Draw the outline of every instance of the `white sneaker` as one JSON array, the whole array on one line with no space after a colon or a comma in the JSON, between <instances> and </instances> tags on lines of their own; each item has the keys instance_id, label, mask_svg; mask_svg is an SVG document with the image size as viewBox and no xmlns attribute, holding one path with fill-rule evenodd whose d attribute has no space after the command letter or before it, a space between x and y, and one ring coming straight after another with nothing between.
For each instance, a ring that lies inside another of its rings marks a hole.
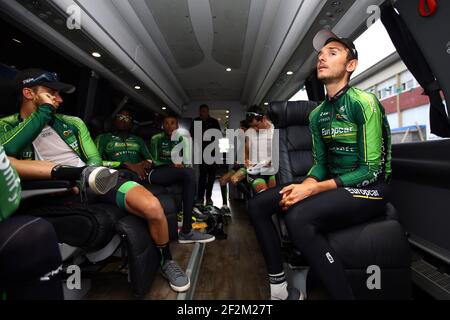
<instances>
[{"instance_id":1,"label":"white sneaker","mask_svg":"<svg viewBox=\"0 0 450 320\"><path fill-rule=\"evenodd\" d=\"M81 177L88 185L92 192L98 195L103 195L107 193L114 187L117 185L118 177L118 171L109 169L104 167L88 167L83 170Z\"/></svg>"}]
</instances>

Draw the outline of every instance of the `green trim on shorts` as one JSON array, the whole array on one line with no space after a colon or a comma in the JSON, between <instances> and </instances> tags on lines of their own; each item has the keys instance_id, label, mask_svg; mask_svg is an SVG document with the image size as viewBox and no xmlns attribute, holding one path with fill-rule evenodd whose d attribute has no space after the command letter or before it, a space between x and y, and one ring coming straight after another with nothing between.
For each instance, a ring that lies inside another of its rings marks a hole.
<instances>
[{"instance_id":1,"label":"green trim on shorts","mask_svg":"<svg viewBox=\"0 0 450 320\"><path fill-rule=\"evenodd\" d=\"M129 181L123 184L122 184L116 194L116 203L119 208L127 210L126 209L126 195L129 191L135 187L139 186L141 185L133 181Z\"/></svg>"},{"instance_id":2,"label":"green trim on shorts","mask_svg":"<svg viewBox=\"0 0 450 320\"><path fill-rule=\"evenodd\" d=\"M252 183L252 186L256 192L257 187L262 184L265 184L266 186L267 182L262 178L257 178L259 179L255 179Z\"/></svg>"},{"instance_id":3,"label":"green trim on shorts","mask_svg":"<svg viewBox=\"0 0 450 320\"><path fill-rule=\"evenodd\" d=\"M276 184L276 177L274 176L270 176L268 180L268 182L274 181Z\"/></svg>"}]
</instances>

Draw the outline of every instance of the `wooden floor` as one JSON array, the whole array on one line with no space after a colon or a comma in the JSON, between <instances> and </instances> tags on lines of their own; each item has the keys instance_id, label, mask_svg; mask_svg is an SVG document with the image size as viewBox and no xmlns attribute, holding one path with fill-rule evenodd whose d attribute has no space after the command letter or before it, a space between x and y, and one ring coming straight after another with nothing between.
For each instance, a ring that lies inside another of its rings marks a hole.
<instances>
[{"instance_id":1,"label":"wooden floor","mask_svg":"<svg viewBox=\"0 0 450 320\"><path fill-rule=\"evenodd\" d=\"M256 240L255 234L245 210L245 204L240 202L231 202L232 218L226 228L227 240L215 241L206 245L205 251L195 294L194 300L265 300L269 298L269 288L263 259ZM126 276L118 272L119 263L112 263L101 272L95 274L92 280L92 288L86 298L90 300L121 299L134 299ZM142 299L155 300L165 300L176 299L177 294L171 290L167 282L161 275L157 275L148 294ZM194 245L171 243L173 258L180 264L182 268L186 269ZM214 189L213 200L216 205L221 205L220 189L217 184Z\"/></svg>"}]
</instances>

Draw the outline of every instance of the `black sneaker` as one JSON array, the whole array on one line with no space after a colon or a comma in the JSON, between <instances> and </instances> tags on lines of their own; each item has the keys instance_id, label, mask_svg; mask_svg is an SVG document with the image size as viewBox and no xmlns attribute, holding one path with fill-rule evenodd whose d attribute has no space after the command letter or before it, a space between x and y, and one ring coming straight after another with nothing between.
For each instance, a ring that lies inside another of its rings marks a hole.
<instances>
[{"instance_id":1,"label":"black sneaker","mask_svg":"<svg viewBox=\"0 0 450 320\"><path fill-rule=\"evenodd\" d=\"M192 216L194 217L196 222L204 222L208 220L209 216L201 212L198 208L194 207Z\"/></svg>"}]
</instances>

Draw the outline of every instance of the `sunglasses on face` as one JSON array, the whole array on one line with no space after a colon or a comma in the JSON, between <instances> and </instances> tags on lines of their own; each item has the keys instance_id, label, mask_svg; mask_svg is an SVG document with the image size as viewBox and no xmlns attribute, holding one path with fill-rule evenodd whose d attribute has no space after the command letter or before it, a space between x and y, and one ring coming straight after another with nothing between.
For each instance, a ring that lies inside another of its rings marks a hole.
<instances>
[{"instance_id":1,"label":"sunglasses on face","mask_svg":"<svg viewBox=\"0 0 450 320\"><path fill-rule=\"evenodd\" d=\"M254 118L255 119L259 120L263 118L263 115L253 112L248 112L246 113L247 121L251 122L251 120L252 122Z\"/></svg>"},{"instance_id":2,"label":"sunglasses on face","mask_svg":"<svg viewBox=\"0 0 450 320\"><path fill-rule=\"evenodd\" d=\"M57 74L55 73L47 72L35 78L29 78L22 81L23 85L32 85L38 83L47 82L51 83L55 82L59 82L59 79Z\"/></svg>"},{"instance_id":3,"label":"sunglasses on face","mask_svg":"<svg viewBox=\"0 0 450 320\"><path fill-rule=\"evenodd\" d=\"M124 115L117 115L116 118L117 119L120 121L126 122L130 122L132 121L132 117Z\"/></svg>"}]
</instances>

